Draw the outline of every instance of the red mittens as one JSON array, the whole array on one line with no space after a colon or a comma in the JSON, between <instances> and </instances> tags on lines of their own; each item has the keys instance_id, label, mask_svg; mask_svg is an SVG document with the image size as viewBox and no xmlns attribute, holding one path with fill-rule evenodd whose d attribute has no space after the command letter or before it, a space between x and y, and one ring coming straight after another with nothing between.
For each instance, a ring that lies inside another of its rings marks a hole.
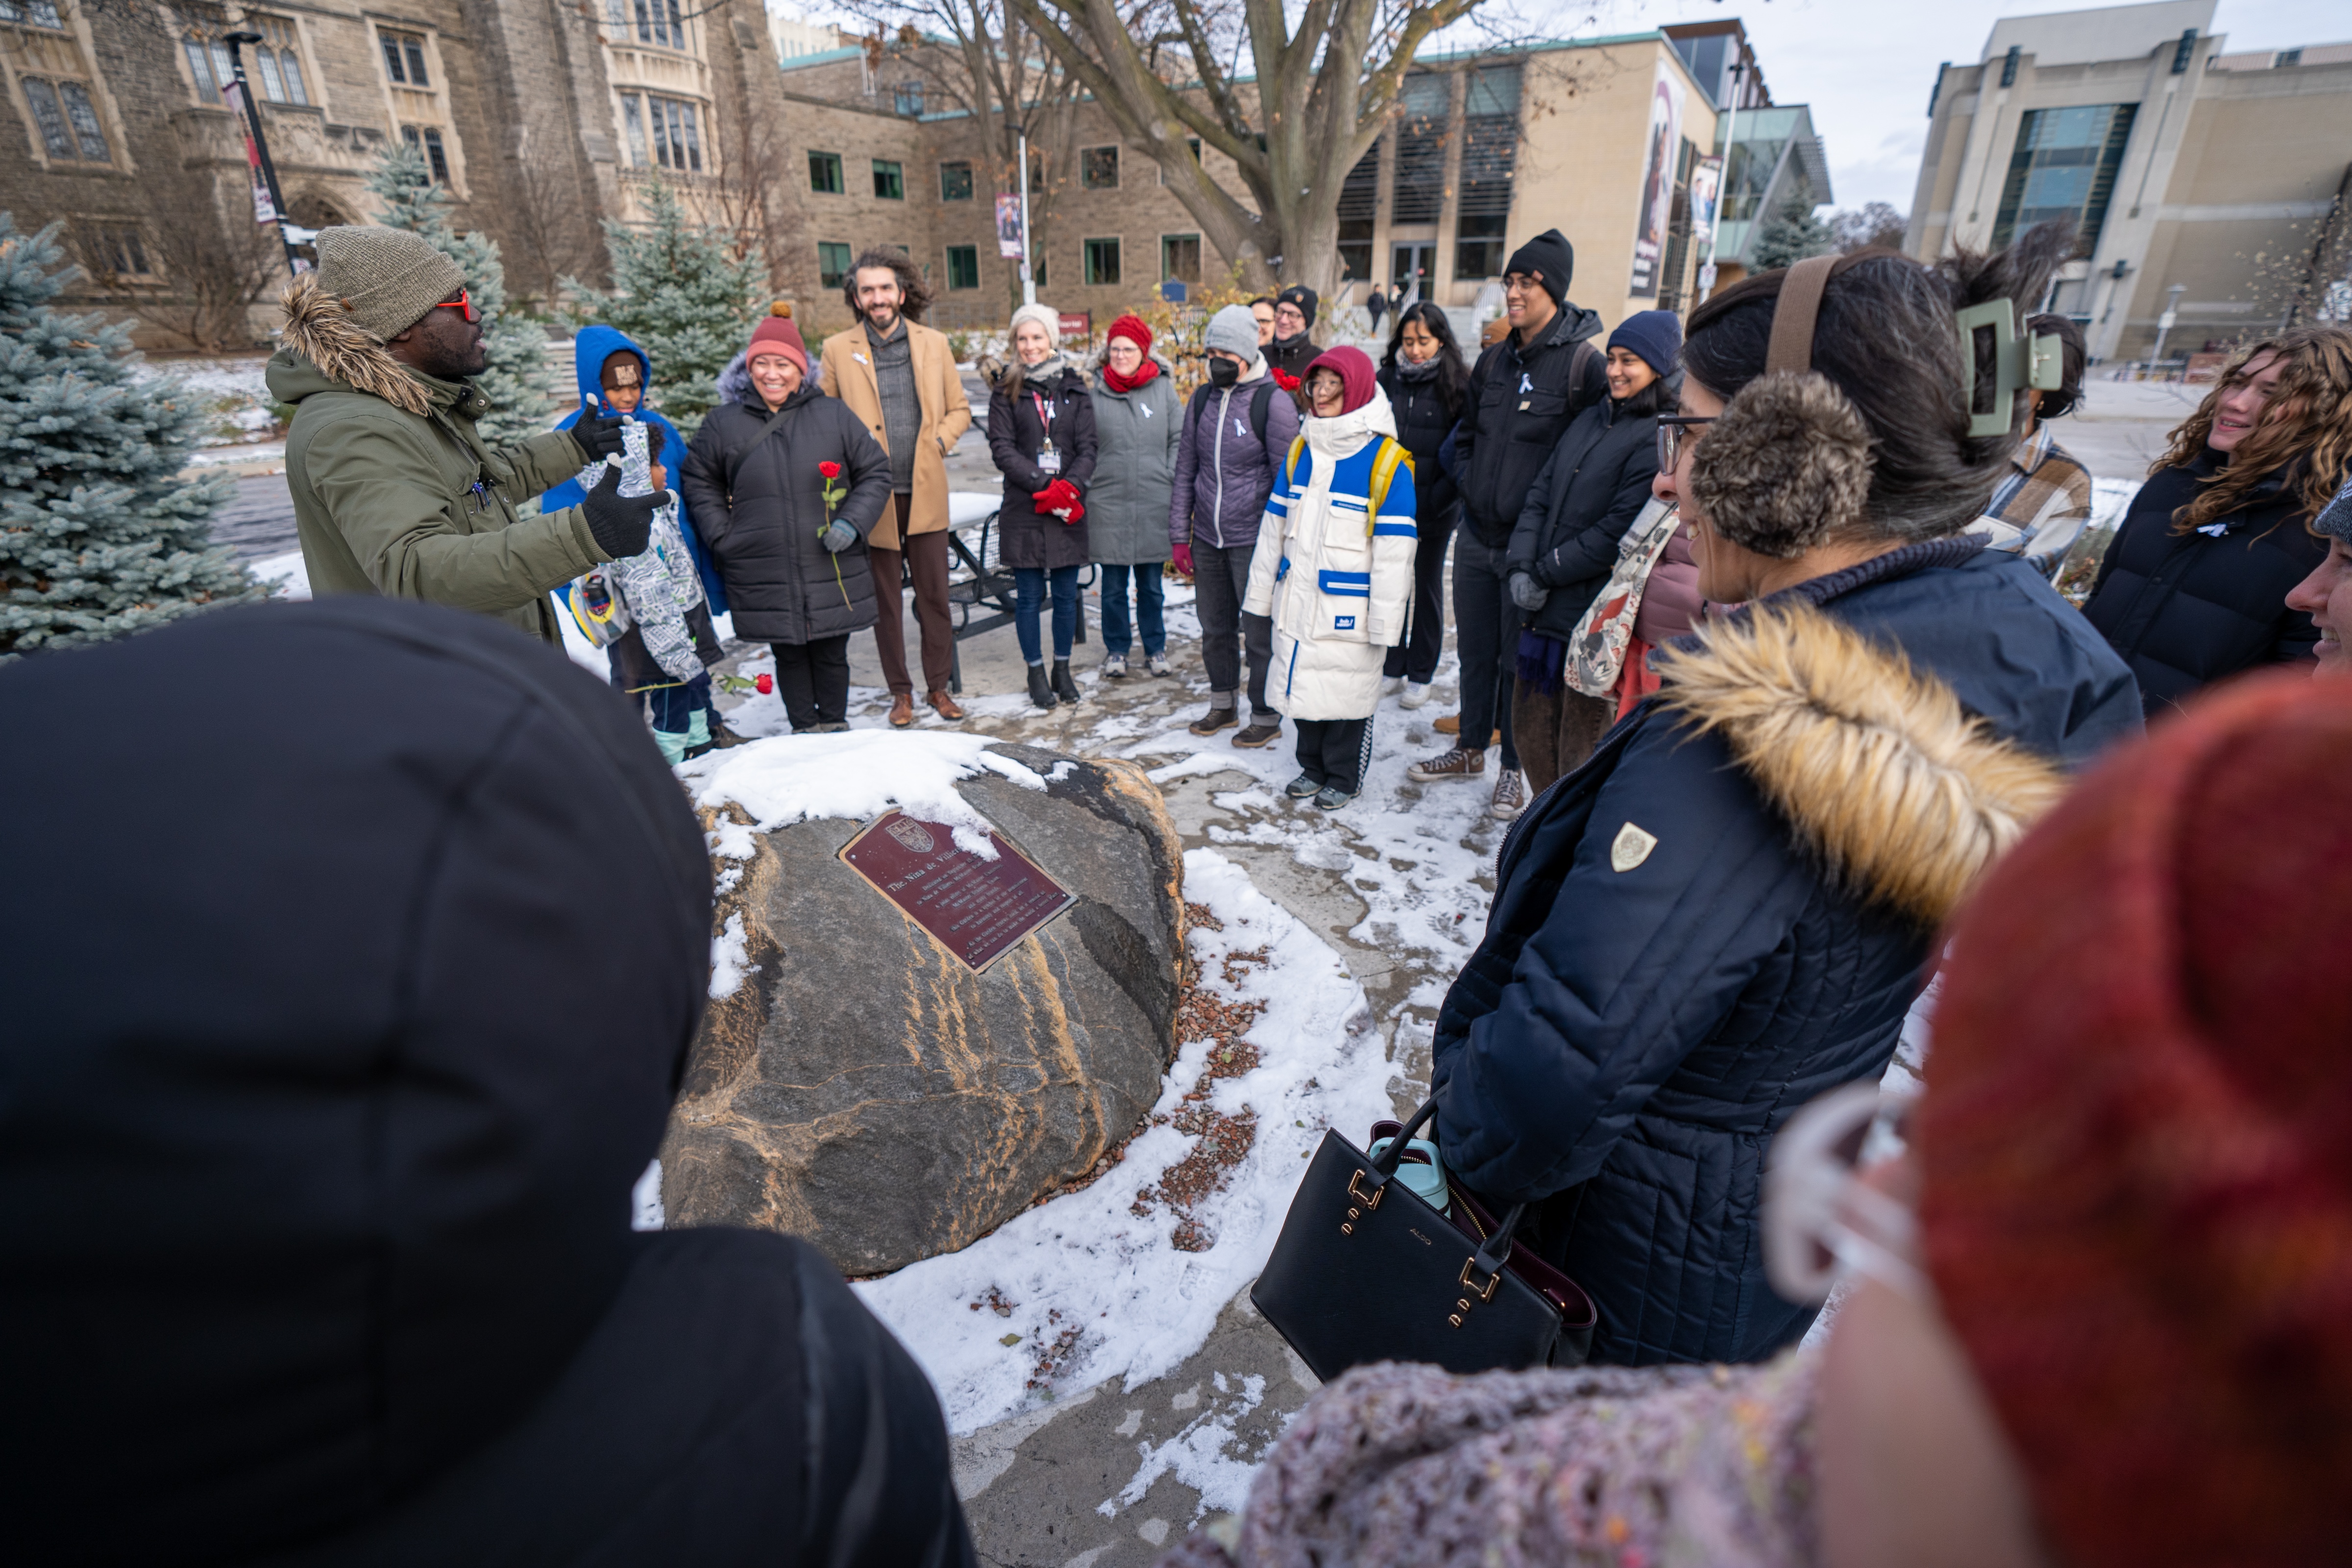
<instances>
[{"instance_id":1,"label":"red mittens","mask_svg":"<svg viewBox=\"0 0 2352 1568\"><path fill-rule=\"evenodd\" d=\"M1066 523L1076 524L1085 514L1079 493L1068 480L1056 478L1042 490L1033 493L1032 498L1039 510L1061 516Z\"/></svg>"}]
</instances>

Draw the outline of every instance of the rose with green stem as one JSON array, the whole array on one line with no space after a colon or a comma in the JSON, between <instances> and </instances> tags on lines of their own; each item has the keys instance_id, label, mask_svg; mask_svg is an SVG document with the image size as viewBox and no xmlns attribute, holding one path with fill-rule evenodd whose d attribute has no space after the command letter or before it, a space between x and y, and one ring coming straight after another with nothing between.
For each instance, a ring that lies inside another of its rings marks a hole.
<instances>
[{"instance_id":1,"label":"rose with green stem","mask_svg":"<svg viewBox=\"0 0 2352 1568\"><path fill-rule=\"evenodd\" d=\"M835 510L846 495L846 489L837 482L842 470L842 465L836 461L826 460L819 462L818 470L824 481L821 491L824 506L825 522L820 532L821 542L824 533L829 530L835 519ZM827 552L846 607L851 604L839 567L837 552Z\"/></svg>"}]
</instances>

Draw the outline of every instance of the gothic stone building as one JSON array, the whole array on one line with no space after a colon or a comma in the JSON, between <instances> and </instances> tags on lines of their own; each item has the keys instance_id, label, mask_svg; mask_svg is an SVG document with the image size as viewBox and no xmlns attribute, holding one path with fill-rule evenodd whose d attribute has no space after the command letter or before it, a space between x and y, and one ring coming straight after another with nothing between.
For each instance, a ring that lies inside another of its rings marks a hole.
<instances>
[{"instance_id":1,"label":"gothic stone building","mask_svg":"<svg viewBox=\"0 0 2352 1568\"><path fill-rule=\"evenodd\" d=\"M140 318L142 343L161 348L258 341L276 315L268 306L286 271L274 232L254 224L244 131L222 99L231 31L261 36L243 51L287 206L301 226L369 221L374 210L363 179L391 140L409 142L454 198L452 222L499 242L512 293L544 298L565 274L594 279L605 268L600 218L638 219L640 191L657 176L682 186L702 216L766 242L771 226L760 162L779 138L782 100L764 16L755 0L395 0L380 8L343 0L257 5L174 0L0 0L0 204L24 230L58 220L88 273L72 298Z\"/></svg>"}]
</instances>

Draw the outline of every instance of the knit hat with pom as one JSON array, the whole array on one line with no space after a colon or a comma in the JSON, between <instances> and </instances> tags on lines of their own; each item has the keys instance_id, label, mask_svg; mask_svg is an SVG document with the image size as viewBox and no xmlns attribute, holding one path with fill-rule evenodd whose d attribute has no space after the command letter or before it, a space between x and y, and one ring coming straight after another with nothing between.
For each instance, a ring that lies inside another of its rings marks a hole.
<instances>
[{"instance_id":1,"label":"knit hat with pom","mask_svg":"<svg viewBox=\"0 0 2352 1568\"><path fill-rule=\"evenodd\" d=\"M1860 414L1835 386L1819 373L1781 373L1760 376L1740 391L1706 431L1692 455L1691 497L1716 531L1733 543L1775 559L1791 559L1852 526L1860 517L1871 479L1870 430Z\"/></svg>"},{"instance_id":2,"label":"knit hat with pom","mask_svg":"<svg viewBox=\"0 0 2352 1568\"><path fill-rule=\"evenodd\" d=\"M790 307L780 302L754 331L745 353L747 361L757 357L763 352L782 353L796 364L804 381L808 373L808 358L803 341L794 322L790 318Z\"/></svg>"},{"instance_id":3,"label":"knit hat with pom","mask_svg":"<svg viewBox=\"0 0 2352 1568\"><path fill-rule=\"evenodd\" d=\"M1918 1123L1925 1255L1943 1308L2018 1455L2055 1558L2082 1568L2338 1561L2352 1535L2352 991L2342 971L2342 921L2352 906L2352 682L2314 681L2299 672L2261 679L2210 697L2107 760L1995 868L1954 927Z\"/></svg>"}]
</instances>

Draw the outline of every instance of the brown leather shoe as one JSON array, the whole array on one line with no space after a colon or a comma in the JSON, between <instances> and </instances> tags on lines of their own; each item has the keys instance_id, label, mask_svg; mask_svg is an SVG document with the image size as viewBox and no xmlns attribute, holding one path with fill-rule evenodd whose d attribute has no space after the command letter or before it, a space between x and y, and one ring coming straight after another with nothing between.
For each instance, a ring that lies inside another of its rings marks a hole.
<instances>
[{"instance_id":1,"label":"brown leather shoe","mask_svg":"<svg viewBox=\"0 0 2352 1568\"><path fill-rule=\"evenodd\" d=\"M913 701L910 693L895 694L887 721L893 727L903 728L910 726L914 722Z\"/></svg>"},{"instance_id":2,"label":"brown leather shoe","mask_svg":"<svg viewBox=\"0 0 2352 1568\"><path fill-rule=\"evenodd\" d=\"M1443 734L1458 734L1460 726L1460 715L1456 713L1443 716L1433 721L1432 727L1435 732Z\"/></svg>"},{"instance_id":3,"label":"brown leather shoe","mask_svg":"<svg viewBox=\"0 0 2352 1568\"><path fill-rule=\"evenodd\" d=\"M965 711L956 703L950 694L944 690L931 690L927 697L928 704L944 720L950 721L959 721L966 717Z\"/></svg>"}]
</instances>

